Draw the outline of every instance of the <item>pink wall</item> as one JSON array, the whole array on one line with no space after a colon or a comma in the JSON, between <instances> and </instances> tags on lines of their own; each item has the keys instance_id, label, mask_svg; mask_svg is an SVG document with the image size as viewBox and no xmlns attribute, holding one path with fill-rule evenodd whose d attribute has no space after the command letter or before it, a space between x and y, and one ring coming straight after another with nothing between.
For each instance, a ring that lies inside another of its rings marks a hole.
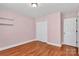
<instances>
[{"instance_id":1,"label":"pink wall","mask_svg":"<svg viewBox=\"0 0 79 59\"><path fill-rule=\"evenodd\" d=\"M35 20L32 19L34 18L27 17L23 15L19 15L18 13L10 11L0 11L0 17L5 17L10 18L15 20L13 22L12 20L13 26L4 26L0 25L0 48L6 47L10 45L16 44L27 41L35 39L35 31L36 33L35 29ZM59 11L58 13L54 13L49 15L37 18L35 19L38 19L36 22L43 21L48 21L48 42L57 44L61 44L61 15Z\"/></svg>"},{"instance_id":2,"label":"pink wall","mask_svg":"<svg viewBox=\"0 0 79 59\"><path fill-rule=\"evenodd\" d=\"M61 44L61 15L59 11L58 13L54 13L47 16L48 22L48 42L54 43L57 44Z\"/></svg>"},{"instance_id":3,"label":"pink wall","mask_svg":"<svg viewBox=\"0 0 79 59\"><path fill-rule=\"evenodd\" d=\"M11 11L0 11L0 17L4 17L13 19L12 24L13 22L13 26L4 26L0 25L0 48L9 46L10 45L16 44L27 41L32 40L35 38L35 22L32 18L23 16Z\"/></svg>"},{"instance_id":4,"label":"pink wall","mask_svg":"<svg viewBox=\"0 0 79 59\"><path fill-rule=\"evenodd\" d=\"M57 44L58 46L62 44L63 38L63 15L62 17L60 12L56 12L58 13L53 13L46 16L41 16L43 17L36 18L36 22L47 21L48 23L48 30L47 28L48 32L47 31L48 34L48 40L47 41L54 44Z\"/></svg>"}]
</instances>

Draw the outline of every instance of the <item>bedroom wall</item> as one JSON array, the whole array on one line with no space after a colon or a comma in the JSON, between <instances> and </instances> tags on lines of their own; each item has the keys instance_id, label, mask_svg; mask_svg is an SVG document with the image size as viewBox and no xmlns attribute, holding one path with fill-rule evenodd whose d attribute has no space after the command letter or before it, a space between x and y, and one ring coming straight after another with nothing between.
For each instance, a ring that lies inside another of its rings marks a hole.
<instances>
[{"instance_id":1,"label":"bedroom wall","mask_svg":"<svg viewBox=\"0 0 79 59\"><path fill-rule=\"evenodd\" d=\"M61 29L61 13L59 11L58 13L54 13L47 16L48 21L47 19L48 23L48 42L55 44L60 46L61 44L61 32L62 34Z\"/></svg>"},{"instance_id":2,"label":"bedroom wall","mask_svg":"<svg viewBox=\"0 0 79 59\"><path fill-rule=\"evenodd\" d=\"M24 16L25 15L21 15L15 12L11 11L0 11L0 17L4 17L9 18L14 20L10 22L14 25L13 26L1 25L0 26L0 48L2 48L6 47L10 45L14 45L20 43L29 41L34 39L35 37L35 22L32 18ZM1 20L1 19L0 18L0 20Z\"/></svg>"},{"instance_id":3,"label":"bedroom wall","mask_svg":"<svg viewBox=\"0 0 79 59\"><path fill-rule=\"evenodd\" d=\"M52 13L46 16L42 16L42 17L36 18L36 22L42 22L42 21L47 21L48 24L48 29L47 30L49 31L47 33L48 33L48 40L47 40L50 43L54 44L54 45L61 46L62 42L61 42L63 38L62 36L63 36L63 32L62 32L63 31L63 27L61 31L61 24L64 24L62 23L63 21L60 20L63 20L63 18L61 17L61 13L60 12L57 12L57 13ZM61 36L62 35L62 36Z\"/></svg>"}]
</instances>

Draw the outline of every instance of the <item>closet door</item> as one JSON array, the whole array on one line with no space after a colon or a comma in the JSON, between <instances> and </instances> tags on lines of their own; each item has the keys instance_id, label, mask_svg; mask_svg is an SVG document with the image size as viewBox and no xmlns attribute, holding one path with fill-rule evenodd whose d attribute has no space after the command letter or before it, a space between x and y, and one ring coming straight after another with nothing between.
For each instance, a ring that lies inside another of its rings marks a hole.
<instances>
[{"instance_id":1,"label":"closet door","mask_svg":"<svg viewBox=\"0 0 79 59\"><path fill-rule=\"evenodd\" d=\"M40 40L41 41L46 42L47 40L47 21L42 21L44 22L37 22L36 25L36 38Z\"/></svg>"},{"instance_id":2,"label":"closet door","mask_svg":"<svg viewBox=\"0 0 79 59\"><path fill-rule=\"evenodd\" d=\"M78 33L77 38L78 38L77 41L77 47L79 47L79 17L76 19L78 20L77 25L77 31L78 29L77 35Z\"/></svg>"},{"instance_id":3,"label":"closet door","mask_svg":"<svg viewBox=\"0 0 79 59\"><path fill-rule=\"evenodd\" d=\"M69 19L64 19L64 44L74 46L76 46L76 18L67 18Z\"/></svg>"}]
</instances>

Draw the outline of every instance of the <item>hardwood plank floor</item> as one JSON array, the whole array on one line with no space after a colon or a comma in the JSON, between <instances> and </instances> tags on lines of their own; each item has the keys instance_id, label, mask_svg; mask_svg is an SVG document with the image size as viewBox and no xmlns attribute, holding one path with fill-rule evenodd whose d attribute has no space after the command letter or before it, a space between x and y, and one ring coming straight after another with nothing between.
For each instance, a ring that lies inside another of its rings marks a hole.
<instances>
[{"instance_id":1,"label":"hardwood plank floor","mask_svg":"<svg viewBox=\"0 0 79 59\"><path fill-rule=\"evenodd\" d=\"M50 45L46 43L38 41L35 41L25 44L12 48L6 50L0 51L0 56L76 56L77 55L76 52L76 48L74 47L69 46L65 45L64 44L61 48L51 45Z\"/></svg>"}]
</instances>

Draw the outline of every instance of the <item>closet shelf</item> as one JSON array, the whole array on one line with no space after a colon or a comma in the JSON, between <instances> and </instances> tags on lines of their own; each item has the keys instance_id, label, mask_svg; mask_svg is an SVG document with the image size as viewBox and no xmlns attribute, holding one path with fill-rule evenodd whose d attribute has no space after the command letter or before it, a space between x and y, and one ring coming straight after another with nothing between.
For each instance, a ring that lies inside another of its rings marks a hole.
<instances>
[{"instance_id":1,"label":"closet shelf","mask_svg":"<svg viewBox=\"0 0 79 59\"><path fill-rule=\"evenodd\" d=\"M13 19L8 18L4 17L0 17L0 21L1 19L4 20L8 20L13 21Z\"/></svg>"},{"instance_id":2,"label":"closet shelf","mask_svg":"<svg viewBox=\"0 0 79 59\"><path fill-rule=\"evenodd\" d=\"M7 26L5 25L9 26L13 26L13 24L8 24L0 23L0 25L4 25Z\"/></svg>"}]
</instances>

